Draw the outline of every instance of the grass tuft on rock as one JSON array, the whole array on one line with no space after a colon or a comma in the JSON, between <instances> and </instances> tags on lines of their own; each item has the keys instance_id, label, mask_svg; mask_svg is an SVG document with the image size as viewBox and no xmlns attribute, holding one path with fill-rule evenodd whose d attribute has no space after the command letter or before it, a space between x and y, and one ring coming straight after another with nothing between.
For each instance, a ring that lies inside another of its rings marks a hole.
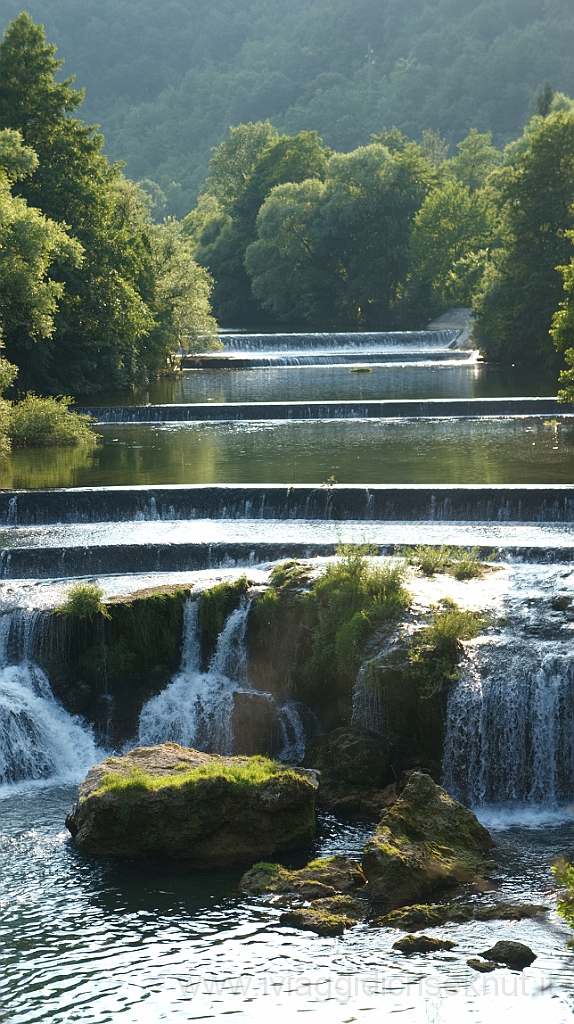
<instances>
[{"instance_id":1,"label":"grass tuft on rock","mask_svg":"<svg viewBox=\"0 0 574 1024\"><path fill-rule=\"evenodd\" d=\"M100 795L111 792L126 795L131 793L152 792L166 788L193 789L206 780L223 779L235 788L244 790L260 787L279 777L283 779L290 777L301 780L301 776L277 762L261 756L256 756L239 763L227 762L203 764L193 768L184 763L171 774L152 775L136 768L124 773L116 772L107 773L94 795Z\"/></svg>"},{"instance_id":2,"label":"grass tuft on rock","mask_svg":"<svg viewBox=\"0 0 574 1024\"><path fill-rule=\"evenodd\" d=\"M409 643L408 657L418 677L421 697L428 699L440 691L445 683L458 677L457 666L462 650L462 642L471 640L480 635L489 622L489 617L481 612L460 609L452 599L445 598L440 604L432 607L427 619L427 625L411 636Z\"/></svg>"},{"instance_id":3,"label":"grass tuft on rock","mask_svg":"<svg viewBox=\"0 0 574 1024\"><path fill-rule=\"evenodd\" d=\"M404 556L410 564L420 569L423 574L430 577L438 573L450 574L459 580L482 577L487 568L487 564L479 558L479 547L468 548L444 545L439 546L427 545L419 545L414 548L407 548L404 552Z\"/></svg>"},{"instance_id":4,"label":"grass tuft on rock","mask_svg":"<svg viewBox=\"0 0 574 1024\"><path fill-rule=\"evenodd\" d=\"M371 557L374 551L369 547L349 544L338 546L339 559L329 565L305 599L314 621L309 671L316 676L323 677L333 673L335 667L351 678L361 661L363 645L370 630L379 622L397 617L410 604L410 597L403 585L404 565L393 563L373 564Z\"/></svg>"},{"instance_id":5,"label":"grass tuft on rock","mask_svg":"<svg viewBox=\"0 0 574 1024\"><path fill-rule=\"evenodd\" d=\"M103 602L103 589L96 584L76 583L69 591L64 602L55 609L56 613L69 615L81 620L92 621L98 614L107 619L111 618L109 610Z\"/></svg>"}]
</instances>

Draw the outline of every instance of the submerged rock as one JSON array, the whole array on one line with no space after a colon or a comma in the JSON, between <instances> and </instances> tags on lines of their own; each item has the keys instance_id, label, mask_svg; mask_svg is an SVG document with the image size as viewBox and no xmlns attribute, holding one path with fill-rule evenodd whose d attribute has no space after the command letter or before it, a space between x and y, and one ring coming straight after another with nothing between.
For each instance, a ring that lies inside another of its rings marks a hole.
<instances>
[{"instance_id":1,"label":"submerged rock","mask_svg":"<svg viewBox=\"0 0 574 1024\"><path fill-rule=\"evenodd\" d=\"M471 958L467 960L467 965L471 967L474 970L481 973L490 973L496 969L499 965L493 961L485 960L481 960L477 958Z\"/></svg>"},{"instance_id":2,"label":"submerged rock","mask_svg":"<svg viewBox=\"0 0 574 1024\"><path fill-rule=\"evenodd\" d=\"M452 798L426 774L414 772L410 777L400 797L384 814L375 833L365 846L362 861L363 869L368 880L372 899L395 908L411 904L421 896L484 876L490 867L484 856L493 843L490 835L473 813Z\"/></svg>"},{"instance_id":3,"label":"submerged rock","mask_svg":"<svg viewBox=\"0 0 574 1024\"><path fill-rule=\"evenodd\" d=\"M289 870L281 865L262 862L254 865L252 869L243 875L240 884L244 891L254 895L269 893L295 894L304 899L309 899L353 893L365 886L366 880L360 865L355 861L343 856L335 856L328 858L314 860L303 869Z\"/></svg>"},{"instance_id":4,"label":"submerged rock","mask_svg":"<svg viewBox=\"0 0 574 1024\"><path fill-rule=\"evenodd\" d=\"M548 911L546 906L531 904L509 904L502 901L491 905L483 905L472 903L467 903L428 905L419 904L407 906L376 918L372 923L376 926L398 928L407 931L429 927L441 926L447 923L465 923L471 920L485 921L496 920L520 920L526 918L532 918Z\"/></svg>"},{"instance_id":5,"label":"submerged rock","mask_svg":"<svg viewBox=\"0 0 574 1024\"><path fill-rule=\"evenodd\" d=\"M450 950L456 945L454 941L448 940L444 940L432 937L409 934L404 937L393 944L393 948L407 954L416 953L425 953Z\"/></svg>"},{"instance_id":6,"label":"submerged rock","mask_svg":"<svg viewBox=\"0 0 574 1024\"><path fill-rule=\"evenodd\" d=\"M515 941L505 940L500 940L493 947L480 954L483 958L519 970L529 966L537 957L527 945Z\"/></svg>"},{"instance_id":7,"label":"submerged rock","mask_svg":"<svg viewBox=\"0 0 574 1024\"><path fill-rule=\"evenodd\" d=\"M325 898L314 901L307 907L292 909L283 913L280 918L280 924L314 932L323 936L335 936L342 935L345 930L355 925L365 917L367 909L366 904L362 901L349 896L339 895L332 898Z\"/></svg>"},{"instance_id":8,"label":"submerged rock","mask_svg":"<svg viewBox=\"0 0 574 1024\"><path fill-rule=\"evenodd\" d=\"M138 748L121 757L111 758L93 767L80 787L78 801L65 823L79 846L85 852L126 857L163 857L186 861L197 867L224 867L244 865L259 857L277 854L299 847L313 837L315 824L315 800L318 781L314 773L299 769L290 769L261 757L223 757L182 747L173 742L152 747Z\"/></svg>"}]
</instances>

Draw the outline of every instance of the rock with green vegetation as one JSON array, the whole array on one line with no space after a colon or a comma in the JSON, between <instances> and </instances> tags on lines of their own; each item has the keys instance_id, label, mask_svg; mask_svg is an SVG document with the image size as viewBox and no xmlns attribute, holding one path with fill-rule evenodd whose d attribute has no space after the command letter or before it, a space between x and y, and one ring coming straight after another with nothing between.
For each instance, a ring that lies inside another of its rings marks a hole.
<instances>
[{"instance_id":1,"label":"rock with green vegetation","mask_svg":"<svg viewBox=\"0 0 574 1024\"><path fill-rule=\"evenodd\" d=\"M492 961L475 958L471 958L467 960L467 965L477 972L484 973L490 973L496 969L499 965Z\"/></svg>"},{"instance_id":2,"label":"rock with green vegetation","mask_svg":"<svg viewBox=\"0 0 574 1024\"><path fill-rule=\"evenodd\" d=\"M317 780L313 773L289 768L262 757L227 757L199 752L170 742L158 746L137 748L120 757L113 757L93 767L80 788L77 803L65 822L79 847L86 852L125 857L158 857L187 862L194 867L231 867L249 863L258 857L280 854L304 845L314 835Z\"/></svg>"},{"instance_id":3,"label":"rock with green vegetation","mask_svg":"<svg viewBox=\"0 0 574 1024\"><path fill-rule=\"evenodd\" d=\"M409 934L404 937L393 944L393 949L396 949L406 954L437 952L450 950L455 946L455 942L451 940L444 940L432 937Z\"/></svg>"},{"instance_id":4,"label":"rock with green vegetation","mask_svg":"<svg viewBox=\"0 0 574 1024\"><path fill-rule=\"evenodd\" d=\"M314 932L322 936L337 936L363 919L367 911L367 906L365 902L346 895L339 895L332 897L315 900L307 907L293 908L283 913L280 918L280 924Z\"/></svg>"},{"instance_id":5,"label":"rock with green vegetation","mask_svg":"<svg viewBox=\"0 0 574 1024\"><path fill-rule=\"evenodd\" d=\"M548 912L548 908L542 905L530 904L509 904L502 901L491 905L482 905L474 903L459 903L432 905L417 904L412 906L407 906L378 917L372 922L376 926L396 928L407 931L418 930L424 928L441 926L447 923L465 923L471 920L485 921L498 920L519 920L532 918Z\"/></svg>"},{"instance_id":6,"label":"rock with green vegetation","mask_svg":"<svg viewBox=\"0 0 574 1024\"><path fill-rule=\"evenodd\" d=\"M504 965L517 970L521 970L529 966L537 957L527 945L515 941L507 940L500 940L493 947L481 953L480 956L489 961Z\"/></svg>"},{"instance_id":7,"label":"rock with green vegetation","mask_svg":"<svg viewBox=\"0 0 574 1024\"><path fill-rule=\"evenodd\" d=\"M295 894L305 899L314 899L342 894L353 894L365 886L366 880L360 865L355 861L342 855L313 860L303 869L289 870L281 865L263 862L258 863L242 877L240 885L244 891L254 895L269 893Z\"/></svg>"},{"instance_id":8,"label":"rock with green vegetation","mask_svg":"<svg viewBox=\"0 0 574 1024\"><path fill-rule=\"evenodd\" d=\"M320 771L322 775L330 780L339 780L357 786L374 788L386 785L389 768L389 747L381 735L368 729L355 726L348 726L336 729L309 746L305 759L305 764Z\"/></svg>"},{"instance_id":9,"label":"rock with green vegetation","mask_svg":"<svg viewBox=\"0 0 574 1024\"><path fill-rule=\"evenodd\" d=\"M391 908L406 906L416 901L417 897L474 880L488 873L490 865L484 858L492 843L490 835L473 813L452 798L426 774L414 772L410 777L400 797L384 814L374 835L366 844L363 855L362 866L369 883L372 899Z\"/></svg>"}]
</instances>

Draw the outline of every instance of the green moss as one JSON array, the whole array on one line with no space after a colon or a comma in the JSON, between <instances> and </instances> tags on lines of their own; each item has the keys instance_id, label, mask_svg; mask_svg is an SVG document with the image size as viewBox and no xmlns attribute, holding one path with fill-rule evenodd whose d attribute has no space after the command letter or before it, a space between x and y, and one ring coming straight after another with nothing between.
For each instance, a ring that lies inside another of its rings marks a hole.
<instances>
[{"instance_id":1,"label":"green moss","mask_svg":"<svg viewBox=\"0 0 574 1024\"><path fill-rule=\"evenodd\" d=\"M153 792L166 788L193 789L205 780L223 779L237 789L246 789L262 786L279 777L283 780L291 777L301 781L301 776L291 772L282 765L266 758L257 756L239 763L227 762L203 764L193 768L182 763L173 773L164 775L152 775L136 768L124 773L109 772L93 795L97 796L110 792L125 794L140 792Z\"/></svg>"},{"instance_id":2,"label":"green moss","mask_svg":"<svg viewBox=\"0 0 574 1024\"><path fill-rule=\"evenodd\" d=\"M242 597L246 592L249 585L246 577L242 577L232 583L222 583L202 592L199 600L198 619L201 630L201 647L202 661L205 667L214 653L218 638L228 617L239 605Z\"/></svg>"},{"instance_id":3,"label":"green moss","mask_svg":"<svg viewBox=\"0 0 574 1024\"><path fill-rule=\"evenodd\" d=\"M558 900L557 907L559 913L570 927L574 930L574 865L561 859L552 867L552 871L562 891Z\"/></svg>"},{"instance_id":4,"label":"green moss","mask_svg":"<svg viewBox=\"0 0 574 1024\"><path fill-rule=\"evenodd\" d=\"M103 602L103 589L96 584L78 583L71 587L64 602L55 609L56 613L69 615L81 620L92 621L96 616L101 615L106 619L110 618L109 610Z\"/></svg>"},{"instance_id":5,"label":"green moss","mask_svg":"<svg viewBox=\"0 0 574 1024\"><path fill-rule=\"evenodd\" d=\"M439 546L427 545L419 545L414 548L407 548L404 552L404 556L410 564L419 568L424 575L431 576L437 573L447 573L460 580L483 576L488 567L484 560L480 560L478 546L471 549L460 547L444 545Z\"/></svg>"}]
</instances>

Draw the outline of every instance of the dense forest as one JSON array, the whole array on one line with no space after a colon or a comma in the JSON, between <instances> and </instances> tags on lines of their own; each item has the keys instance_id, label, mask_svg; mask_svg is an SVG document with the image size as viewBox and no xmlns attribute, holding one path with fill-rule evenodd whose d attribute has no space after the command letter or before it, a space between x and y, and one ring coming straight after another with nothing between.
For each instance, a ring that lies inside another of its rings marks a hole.
<instances>
[{"instance_id":1,"label":"dense forest","mask_svg":"<svg viewBox=\"0 0 574 1024\"><path fill-rule=\"evenodd\" d=\"M547 81L534 97L521 135L498 148L491 132L471 127L454 145L436 129L423 129L418 142L395 126L372 133L367 142L344 153L333 148L313 129L281 133L269 119L236 124L214 149L194 207L180 220L166 213L167 201L160 184L146 177L135 183L104 152L104 136L79 117L85 95L66 77L54 46L26 12L8 25L0 50L0 341L11 364L18 369L18 386L53 394L81 394L134 386L175 366L178 351L217 344L217 326L327 330L379 330L423 328L432 317L453 305L474 307L474 339L491 360L574 366L574 101ZM574 369L562 377L569 390L574 386Z\"/></svg>"},{"instance_id":2,"label":"dense forest","mask_svg":"<svg viewBox=\"0 0 574 1024\"><path fill-rule=\"evenodd\" d=\"M127 160L126 172L132 178L158 181L167 196L167 211L181 218L191 209L206 172L212 148L224 140L231 125L269 119L280 132L295 134L302 130L316 130L327 145L343 153L369 142L370 135L394 124L411 139L421 141L423 129L437 130L455 153L455 146L472 128L493 134L493 142L499 148L519 135L533 107L535 96L548 78L558 90L574 96L574 8L570 0L288 0L137 0L29 0L27 7L35 21L45 24L47 36L66 59L66 75L76 74L76 87L87 87L83 118L102 126L109 158ZM0 21L4 27L21 12L21 0L0 0Z\"/></svg>"}]
</instances>

